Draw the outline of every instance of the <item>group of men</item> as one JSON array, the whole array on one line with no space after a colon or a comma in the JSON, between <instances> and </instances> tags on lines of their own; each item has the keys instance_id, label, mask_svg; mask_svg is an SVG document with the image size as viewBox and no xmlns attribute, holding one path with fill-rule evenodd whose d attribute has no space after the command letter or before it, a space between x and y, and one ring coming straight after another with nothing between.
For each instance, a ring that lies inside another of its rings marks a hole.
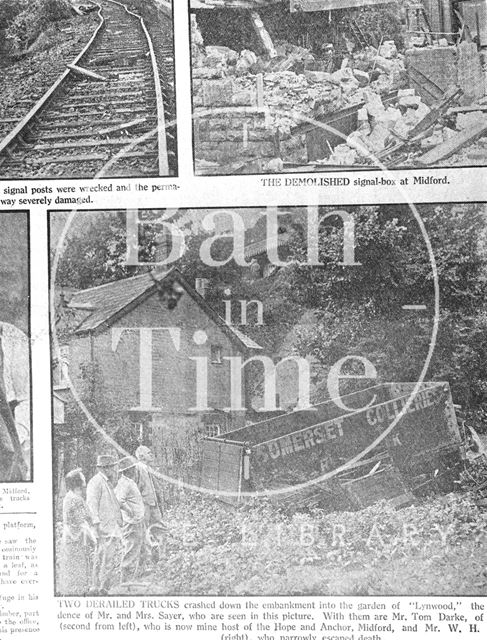
<instances>
[{"instance_id":1,"label":"group of men","mask_svg":"<svg viewBox=\"0 0 487 640\"><path fill-rule=\"evenodd\" d=\"M86 500L96 538L96 547L94 560L92 592L98 594L107 594L114 585L132 580L144 574L151 549L147 533L149 528L162 527L162 494L150 466L153 461L153 454L147 446L140 446L135 453L136 458L126 457L119 461L111 455L99 455L97 459L97 472L88 482L86 490Z\"/></svg>"}]
</instances>

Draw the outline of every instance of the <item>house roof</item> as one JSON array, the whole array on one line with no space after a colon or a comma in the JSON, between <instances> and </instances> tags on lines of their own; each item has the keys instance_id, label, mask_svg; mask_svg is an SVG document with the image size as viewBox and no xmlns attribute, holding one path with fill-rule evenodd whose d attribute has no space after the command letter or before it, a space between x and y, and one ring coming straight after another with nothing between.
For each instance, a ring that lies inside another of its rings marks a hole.
<instances>
[{"instance_id":1,"label":"house roof","mask_svg":"<svg viewBox=\"0 0 487 640\"><path fill-rule=\"evenodd\" d=\"M91 332L108 326L129 310L126 308L135 306L157 291L158 284L170 277L178 282L210 319L222 329L228 336L242 348L253 350L262 350L261 346L238 329L230 325L210 307L203 297L195 290L177 269L173 268L163 273L147 273L130 278L119 280L75 293L71 299L68 308L81 312L81 320L76 328L75 333Z\"/></svg>"}]
</instances>

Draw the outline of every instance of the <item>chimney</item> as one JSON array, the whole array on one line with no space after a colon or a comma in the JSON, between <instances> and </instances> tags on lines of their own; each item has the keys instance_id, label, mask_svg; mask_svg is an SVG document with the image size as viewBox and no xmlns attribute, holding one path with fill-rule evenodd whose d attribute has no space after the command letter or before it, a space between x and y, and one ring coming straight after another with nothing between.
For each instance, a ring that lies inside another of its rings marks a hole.
<instances>
[{"instance_id":1,"label":"chimney","mask_svg":"<svg viewBox=\"0 0 487 640\"><path fill-rule=\"evenodd\" d=\"M172 247L172 243L171 234L165 231L157 236L157 243L154 250L154 263L155 261L154 270L157 273L164 272L168 269L168 265L162 265L158 263L167 259L170 254Z\"/></svg>"},{"instance_id":2,"label":"chimney","mask_svg":"<svg viewBox=\"0 0 487 640\"><path fill-rule=\"evenodd\" d=\"M210 283L209 279L205 278L196 278L195 281L195 288L197 292L201 297L206 298L206 294Z\"/></svg>"}]
</instances>

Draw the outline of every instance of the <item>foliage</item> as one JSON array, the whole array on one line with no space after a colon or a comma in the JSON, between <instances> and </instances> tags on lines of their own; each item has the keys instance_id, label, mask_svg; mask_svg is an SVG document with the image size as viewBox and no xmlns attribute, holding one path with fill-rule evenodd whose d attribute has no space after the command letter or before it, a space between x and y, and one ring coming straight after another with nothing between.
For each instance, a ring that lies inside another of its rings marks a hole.
<instances>
[{"instance_id":1,"label":"foliage","mask_svg":"<svg viewBox=\"0 0 487 640\"><path fill-rule=\"evenodd\" d=\"M318 388L323 388L329 367L347 354L367 357L374 364L382 381L417 380L427 356L433 328L431 314L422 316L404 314L403 305L424 303L431 310L434 302L433 271L423 238L411 213L406 207L360 207L355 212L356 267L342 267L343 239L342 224L337 222L320 230L322 268L295 265L285 270L289 299L314 311L314 324L301 329L295 347L300 356L311 354L322 366L316 381ZM487 294L485 236L486 218L481 206L422 206L421 213L435 258L440 295L440 317L437 341L428 373L429 379L448 380L453 388L455 400L476 410L487 402L487 378L484 366L486 351L485 331ZM304 261L306 246L304 238L296 236L292 253L297 260Z\"/></svg>"},{"instance_id":2,"label":"foliage","mask_svg":"<svg viewBox=\"0 0 487 640\"><path fill-rule=\"evenodd\" d=\"M28 3L28 0L0 0L0 24L2 29L10 25L11 23L20 12L24 10Z\"/></svg>"},{"instance_id":3,"label":"foliage","mask_svg":"<svg viewBox=\"0 0 487 640\"><path fill-rule=\"evenodd\" d=\"M430 314L404 313L403 305L425 303L431 311L434 300L433 271L423 236L408 206L348 207L355 220L355 259L360 265L343 267L343 228L339 217L328 217L320 226L320 260L324 266L300 266L306 259L307 239L305 230L296 223L289 251L294 262L269 279L256 280L232 261L222 267L212 267L202 263L199 254L201 243L210 236L203 231L194 211L181 212L187 247L184 257L175 263L192 283L196 277L208 278L211 284L206 298L210 305L224 317L224 291L230 287L233 300L258 298L264 302L264 326L247 325L244 330L271 354L277 354L292 330L295 334L294 347L296 354L313 357L319 367L314 367L316 394L323 396L328 368L346 355L358 355L368 358L375 365L380 381L418 380L427 355L433 327ZM483 365L487 356L486 331L486 217L480 205L422 206L420 210L435 258L441 302L438 338L428 373L430 379L449 381L453 389L455 401L465 405L475 415L481 416L487 402L487 374ZM78 214L78 226L68 238L55 279L59 285L86 288L140 272L140 268L126 267L125 262L126 246L124 213L93 216ZM152 262L159 239L154 225L141 226L140 260ZM213 244L213 258L223 260L231 253L232 240L222 239ZM257 393L261 387L261 378L258 374L251 376ZM330 210L324 207L319 211L322 219ZM307 321L300 324L306 313Z\"/></svg>"},{"instance_id":4,"label":"foliage","mask_svg":"<svg viewBox=\"0 0 487 640\"><path fill-rule=\"evenodd\" d=\"M286 514L265 503L259 503L238 509L229 508L217 502L194 496L181 496L177 505L169 509L165 518L167 529L164 550L153 582L163 593L219 595L337 594L364 595L471 593L475 583L482 578L485 549L487 513L479 511L470 495L453 494L430 499L397 512L387 501L359 512L327 514L318 509L305 513Z\"/></svg>"},{"instance_id":5,"label":"foliage","mask_svg":"<svg viewBox=\"0 0 487 640\"><path fill-rule=\"evenodd\" d=\"M403 5L399 2L391 2L381 6L366 6L356 9L352 14L356 23L369 41L373 46L378 47L383 41L394 40L397 47L402 49L404 45L404 29L402 16L403 10ZM348 21L351 15L350 10L346 10L339 26L347 27Z\"/></svg>"},{"instance_id":6,"label":"foliage","mask_svg":"<svg viewBox=\"0 0 487 640\"><path fill-rule=\"evenodd\" d=\"M111 212L94 216L89 213L78 212L74 224L74 229L66 241L61 253L57 270L55 276L57 285L61 287L72 287L76 289L84 289L100 285L146 271L146 268L128 266L126 262L127 246L125 213ZM153 262L157 236L157 232L154 227L141 225L139 241L140 245L139 262Z\"/></svg>"},{"instance_id":7,"label":"foliage","mask_svg":"<svg viewBox=\"0 0 487 640\"><path fill-rule=\"evenodd\" d=\"M15 16L11 16L11 20L6 32L6 36L12 43L14 50L18 53L24 52L38 37L43 32L51 25L61 20L67 19L71 14L70 6L68 0L31 0L33 1L17 3L21 10Z\"/></svg>"}]
</instances>

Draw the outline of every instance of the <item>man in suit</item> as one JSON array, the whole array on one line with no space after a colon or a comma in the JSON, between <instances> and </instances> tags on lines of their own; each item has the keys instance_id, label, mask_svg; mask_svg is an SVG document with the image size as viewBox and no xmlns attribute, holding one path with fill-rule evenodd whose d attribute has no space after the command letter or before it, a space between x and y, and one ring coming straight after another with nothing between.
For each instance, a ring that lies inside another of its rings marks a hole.
<instances>
[{"instance_id":1,"label":"man in suit","mask_svg":"<svg viewBox=\"0 0 487 640\"><path fill-rule=\"evenodd\" d=\"M122 548L122 513L114 490L118 480L118 462L112 455L99 455L97 459L98 472L92 477L87 486L87 503L94 528L97 541L93 571L93 580L91 593L101 595L107 595L113 586L120 583L120 568Z\"/></svg>"},{"instance_id":2,"label":"man in suit","mask_svg":"<svg viewBox=\"0 0 487 640\"><path fill-rule=\"evenodd\" d=\"M120 475L115 493L121 507L123 520L123 543L122 582L131 581L144 572L146 551L145 546L145 536L146 532L144 503L140 492L134 480L136 463L132 458L124 458L119 464Z\"/></svg>"},{"instance_id":3,"label":"man in suit","mask_svg":"<svg viewBox=\"0 0 487 640\"><path fill-rule=\"evenodd\" d=\"M163 497L160 486L154 475L150 465L154 463L154 457L152 451L146 446L141 445L137 449L135 454L138 461L135 468L135 479L144 503L145 518L145 525L150 534L152 525L160 525L162 528L162 519ZM150 545L147 540L145 552L147 557L151 557L154 562L159 561L159 554L158 547ZM146 539L150 541L150 536Z\"/></svg>"},{"instance_id":4,"label":"man in suit","mask_svg":"<svg viewBox=\"0 0 487 640\"><path fill-rule=\"evenodd\" d=\"M138 461L136 465L135 479L144 503L146 528L162 521L162 513L163 497L158 483L154 476L150 466L154 460L153 452L146 446L138 446L135 454Z\"/></svg>"}]
</instances>

